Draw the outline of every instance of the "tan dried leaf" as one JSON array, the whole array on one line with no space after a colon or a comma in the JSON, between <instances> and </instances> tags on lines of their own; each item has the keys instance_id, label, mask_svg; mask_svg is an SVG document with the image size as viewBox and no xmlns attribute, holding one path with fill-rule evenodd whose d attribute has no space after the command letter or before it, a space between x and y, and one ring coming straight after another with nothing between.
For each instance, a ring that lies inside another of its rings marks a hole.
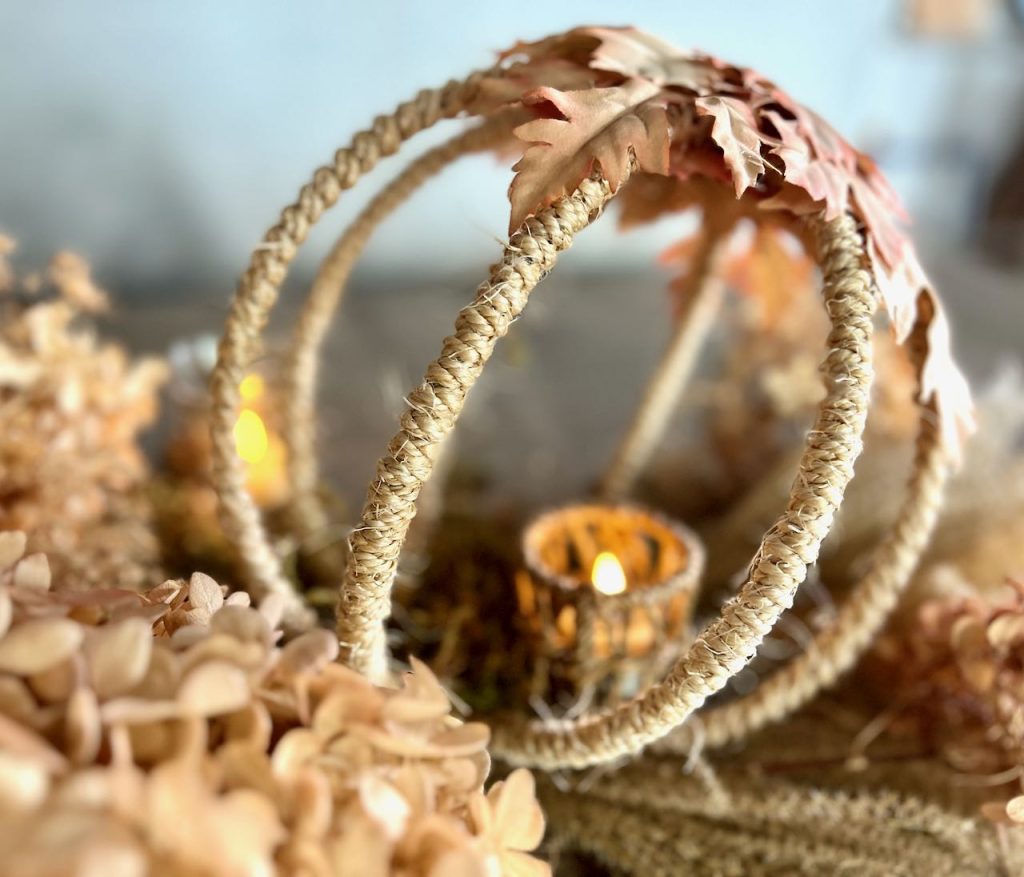
<instances>
[{"instance_id":1,"label":"tan dried leaf","mask_svg":"<svg viewBox=\"0 0 1024 877\"><path fill-rule=\"evenodd\" d=\"M666 174L669 166L669 131L664 102L655 100L661 90L654 84L641 80L631 80L622 86L563 92L548 88L540 88L525 97L524 101L539 117L514 129L516 136L531 144L513 170L517 172L508 191L512 206L510 231L514 231L531 215L573 191L598 166L614 192L628 175L631 152L641 171Z\"/></svg>"},{"instance_id":2,"label":"tan dried leaf","mask_svg":"<svg viewBox=\"0 0 1024 877\"><path fill-rule=\"evenodd\" d=\"M9 630L0 642L0 671L25 676L40 673L62 661L77 650L83 639L83 629L75 622L61 618L47 618L27 622Z\"/></svg>"}]
</instances>

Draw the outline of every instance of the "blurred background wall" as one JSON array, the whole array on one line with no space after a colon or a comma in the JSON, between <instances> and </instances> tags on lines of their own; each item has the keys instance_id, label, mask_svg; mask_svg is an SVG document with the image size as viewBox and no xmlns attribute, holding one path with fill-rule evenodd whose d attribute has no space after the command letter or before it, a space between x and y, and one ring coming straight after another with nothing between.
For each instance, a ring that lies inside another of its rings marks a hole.
<instances>
[{"instance_id":1,"label":"blurred background wall","mask_svg":"<svg viewBox=\"0 0 1024 877\"><path fill-rule=\"evenodd\" d=\"M993 183L1024 133L1024 31L1011 3L980 0L868 0L828 3L817 0L645 3L569 0L533 5L522 15L511 4L450 2L265 2L182 0L178 1L0 2L0 228L20 240L25 261L39 261L59 246L70 246L88 255L101 279L127 297L191 294L226 297L252 246L315 167L373 117L419 89L489 63L494 52L519 38L537 37L581 23L635 23L682 47L696 47L761 70L834 123L851 140L877 157L914 212L926 254L977 240ZM506 224L508 170L490 157L467 162L415 199L370 246L361 277L400 276L413 270L408 256L423 227L430 227L438 273L476 271L492 257ZM614 228L595 228L586 259L569 261L579 271L646 265L672 230L630 236L613 244ZM318 234L297 269L308 271L329 243L330 231ZM327 225L336 230L365 194L359 190Z\"/></svg>"}]
</instances>

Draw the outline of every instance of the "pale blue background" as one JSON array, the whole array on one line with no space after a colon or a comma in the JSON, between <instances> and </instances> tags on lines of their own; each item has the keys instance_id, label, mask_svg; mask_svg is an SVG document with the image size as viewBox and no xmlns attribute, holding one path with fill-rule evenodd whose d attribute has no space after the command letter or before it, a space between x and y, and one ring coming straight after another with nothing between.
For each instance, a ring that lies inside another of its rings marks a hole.
<instances>
[{"instance_id":1,"label":"pale blue background","mask_svg":"<svg viewBox=\"0 0 1024 877\"><path fill-rule=\"evenodd\" d=\"M496 2L222 2L73 2L0 0L0 228L19 238L27 262L67 244L87 254L101 276L131 290L197 285L227 294L251 247L314 168L369 120L417 90L489 63L493 52L521 37L536 37L580 23L636 23L683 47L697 47L761 70L830 119L853 141L877 155L920 218L921 235L939 242L964 240L989 175L1019 123L1024 95L1024 42L1000 26L981 44L923 41L909 36L897 0L646 3L564 1L504 6ZM428 227L439 273L487 265L506 226L508 170L489 159L476 159L415 200L372 245L364 270L384 274L407 271L409 245ZM633 264L649 258L670 232L664 229L611 242L615 231L606 225L592 232L586 258L571 265ZM323 232L300 264L308 271L331 234ZM329 225L334 232L359 199L352 197Z\"/></svg>"}]
</instances>

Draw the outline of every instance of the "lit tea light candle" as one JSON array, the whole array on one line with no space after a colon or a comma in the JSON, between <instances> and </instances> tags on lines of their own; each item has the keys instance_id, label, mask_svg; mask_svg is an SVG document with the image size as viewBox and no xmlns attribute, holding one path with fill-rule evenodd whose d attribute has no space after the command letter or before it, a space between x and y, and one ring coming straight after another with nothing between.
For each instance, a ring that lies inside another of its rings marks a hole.
<instances>
[{"instance_id":1,"label":"lit tea light candle","mask_svg":"<svg viewBox=\"0 0 1024 877\"><path fill-rule=\"evenodd\" d=\"M233 430L236 451L246 466L246 483L256 502L262 506L278 505L287 495L287 484L285 464L285 448L281 438L269 430L263 416L266 412L268 393L264 379L259 374L250 374L241 382L239 389L242 405Z\"/></svg>"},{"instance_id":2,"label":"lit tea light candle","mask_svg":"<svg viewBox=\"0 0 1024 877\"><path fill-rule=\"evenodd\" d=\"M636 506L588 504L563 508L540 516L523 533L524 568L515 579L519 610L534 642L536 654L548 676L543 694L550 700L567 689L578 694L585 690L602 701L631 695L639 684L662 670L687 642L690 616L705 554L692 531L657 514Z\"/></svg>"}]
</instances>

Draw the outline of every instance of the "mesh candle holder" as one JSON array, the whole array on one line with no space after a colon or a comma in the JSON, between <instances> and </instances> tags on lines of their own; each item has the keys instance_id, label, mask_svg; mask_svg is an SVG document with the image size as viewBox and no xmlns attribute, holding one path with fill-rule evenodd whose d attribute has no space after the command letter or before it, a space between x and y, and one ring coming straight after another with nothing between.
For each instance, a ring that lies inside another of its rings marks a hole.
<instances>
[{"instance_id":1,"label":"mesh candle holder","mask_svg":"<svg viewBox=\"0 0 1024 877\"><path fill-rule=\"evenodd\" d=\"M539 516L523 531L522 544L525 566L516 576L516 593L522 622L533 644L535 659L531 693L556 703L566 693L589 702L604 703L631 696L661 672L687 644L695 595L704 562L704 550L694 533L669 519L637 506L598 504L571 505Z\"/></svg>"}]
</instances>

